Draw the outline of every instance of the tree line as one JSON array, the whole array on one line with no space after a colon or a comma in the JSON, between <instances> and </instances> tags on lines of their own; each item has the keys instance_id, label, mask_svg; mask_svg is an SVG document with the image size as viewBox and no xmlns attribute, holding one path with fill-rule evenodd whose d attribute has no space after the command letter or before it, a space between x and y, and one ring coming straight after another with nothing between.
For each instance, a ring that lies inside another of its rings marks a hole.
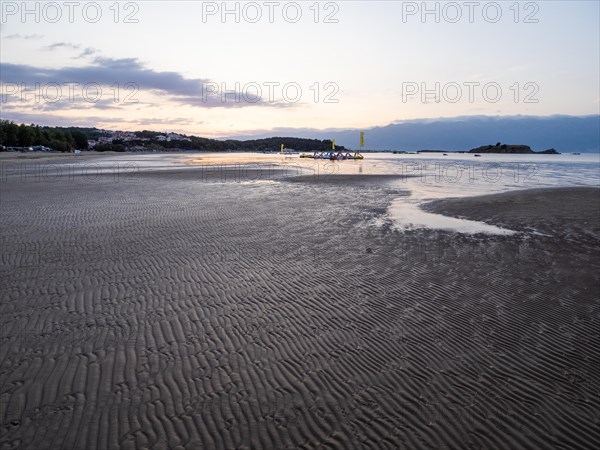
<instances>
[{"instance_id":1,"label":"tree line","mask_svg":"<svg viewBox=\"0 0 600 450\"><path fill-rule=\"evenodd\" d=\"M0 146L7 147L21 147L44 146L57 151L67 152L76 149L88 149L88 136L84 131L76 128L44 127L32 124L28 125L23 124L19 125L7 120L0 120Z\"/></svg>"},{"instance_id":2,"label":"tree line","mask_svg":"<svg viewBox=\"0 0 600 450\"><path fill-rule=\"evenodd\" d=\"M324 140L290 137L275 137L242 141L238 140L221 140L205 138L191 135L181 135L190 139L189 141L181 140L162 141L156 140L157 136L166 134L154 131L144 130L133 133L139 138L125 141L116 139L111 143L96 144L94 150L99 151L106 151L155 150L160 151L177 150L230 151L279 152L282 144L287 149L306 152L328 150L332 148L332 140ZM94 128L62 127L51 127L35 125L16 124L3 119L0 123L0 146L7 147L21 147L44 146L56 151L67 152L76 149L87 150L89 140L96 140L100 137L110 135L107 131ZM336 145L336 149L346 151L345 147Z\"/></svg>"}]
</instances>

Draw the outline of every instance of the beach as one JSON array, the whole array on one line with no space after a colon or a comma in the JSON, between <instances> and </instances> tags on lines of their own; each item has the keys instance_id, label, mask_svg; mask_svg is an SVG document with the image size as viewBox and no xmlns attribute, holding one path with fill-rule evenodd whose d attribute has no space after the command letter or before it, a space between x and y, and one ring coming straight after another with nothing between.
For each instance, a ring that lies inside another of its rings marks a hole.
<instances>
[{"instance_id":1,"label":"beach","mask_svg":"<svg viewBox=\"0 0 600 450\"><path fill-rule=\"evenodd\" d=\"M428 212L478 221L511 230L512 234L460 233L442 229L398 227L387 213L393 201L412 196L409 175L366 165L358 170L302 164L272 156L107 155L83 157L90 166L49 158L41 165L4 158L0 194L2 255L0 291L0 449L204 449L333 448L484 449L593 448L600 439L600 191L595 187L548 187L435 200L422 206Z\"/></svg>"}]
</instances>

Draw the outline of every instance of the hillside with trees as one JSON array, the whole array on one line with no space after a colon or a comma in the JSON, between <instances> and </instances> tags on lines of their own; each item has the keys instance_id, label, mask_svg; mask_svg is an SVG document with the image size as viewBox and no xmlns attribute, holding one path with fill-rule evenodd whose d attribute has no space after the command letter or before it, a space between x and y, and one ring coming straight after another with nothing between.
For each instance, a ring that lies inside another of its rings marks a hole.
<instances>
[{"instance_id":1,"label":"hillside with trees","mask_svg":"<svg viewBox=\"0 0 600 450\"><path fill-rule=\"evenodd\" d=\"M75 149L87 149L88 145L88 138L86 133L82 130L75 128L43 127L36 125L19 125L2 119L0 122L0 146L7 147L21 147L44 146L56 151L66 152Z\"/></svg>"},{"instance_id":2,"label":"hillside with trees","mask_svg":"<svg viewBox=\"0 0 600 450\"><path fill-rule=\"evenodd\" d=\"M170 151L187 150L210 151L214 152L229 151L278 152L283 144L286 149L309 152L332 149L332 140L322 140L305 138L285 137L273 137L261 139L245 140L221 140L205 138L191 135L180 135L182 139L172 140L159 140L160 135L164 137L165 133L144 130L130 133L134 137L125 139L114 139L110 142L97 143L93 149L97 151ZM0 144L3 148L12 147L25 147L43 146L55 151L67 152L75 149L88 150L88 141L112 136L113 132L96 128L58 127L44 127L37 125L18 124L4 120L0 122ZM342 146L335 146L342 151L347 150Z\"/></svg>"}]
</instances>

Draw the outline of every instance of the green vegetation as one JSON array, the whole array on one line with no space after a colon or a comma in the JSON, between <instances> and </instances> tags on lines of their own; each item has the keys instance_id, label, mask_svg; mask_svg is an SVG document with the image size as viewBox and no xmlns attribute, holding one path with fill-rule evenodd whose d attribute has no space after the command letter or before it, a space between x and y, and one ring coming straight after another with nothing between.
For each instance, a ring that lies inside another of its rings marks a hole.
<instances>
[{"instance_id":1,"label":"green vegetation","mask_svg":"<svg viewBox=\"0 0 600 450\"><path fill-rule=\"evenodd\" d=\"M146 151L193 150L218 152L227 151L279 152L282 143L287 149L306 152L318 151L331 149L333 143L329 140L324 140L287 137L276 137L243 141L237 140L219 140L193 136L180 135L190 140L179 139L175 140L158 140L157 137L166 133L145 130L132 133L136 137L125 140L115 139L110 143L98 143L93 150L100 151ZM36 125L19 125L5 120L0 122L0 146L7 147L21 147L44 146L56 151L70 151L74 149L86 150L88 146L88 141L111 136L111 132L94 128L60 127L43 127ZM344 146L336 146L338 150L347 151Z\"/></svg>"},{"instance_id":2,"label":"green vegetation","mask_svg":"<svg viewBox=\"0 0 600 450\"><path fill-rule=\"evenodd\" d=\"M331 149L332 143L330 140L324 140L288 137L276 137L243 141L237 140L219 140L200 137L189 135L181 135L191 140L187 141L183 140L159 141L155 140L157 136L165 134L151 131L145 130L139 132L135 132L136 137L140 137L140 140L131 140L127 142L118 142L129 147L143 147L149 150L156 149L170 150L168 149L192 150L213 151L217 152L222 151L244 151L267 152L279 152L282 143L287 149L310 152ZM342 146L335 146L341 150L347 150ZM149 141L145 141L141 139L149 139Z\"/></svg>"},{"instance_id":3,"label":"green vegetation","mask_svg":"<svg viewBox=\"0 0 600 450\"><path fill-rule=\"evenodd\" d=\"M20 147L43 146L58 151L66 152L76 149L87 149L88 145L88 138L86 133L81 129L73 128L43 127L36 125L19 125L2 119L0 122L0 145L8 147Z\"/></svg>"}]
</instances>

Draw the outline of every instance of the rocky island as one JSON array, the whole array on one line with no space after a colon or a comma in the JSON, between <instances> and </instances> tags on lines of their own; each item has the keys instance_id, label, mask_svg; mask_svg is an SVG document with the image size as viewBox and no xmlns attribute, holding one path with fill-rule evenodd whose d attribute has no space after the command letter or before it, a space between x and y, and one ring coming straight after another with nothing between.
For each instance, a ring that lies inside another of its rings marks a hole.
<instances>
[{"instance_id":1,"label":"rocky island","mask_svg":"<svg viewBox=\"0 0 600 450\"><path fill-rule=\"evenodd\" d=\"M467 153L494 153L517 154L560 154L558 151L552 148L544 151L537 152L532 150L529 146L525 145L515 144L501 144L499 141L496 145L492 145L482 146L471 150Z\"/></svg>"}]
</instances>

